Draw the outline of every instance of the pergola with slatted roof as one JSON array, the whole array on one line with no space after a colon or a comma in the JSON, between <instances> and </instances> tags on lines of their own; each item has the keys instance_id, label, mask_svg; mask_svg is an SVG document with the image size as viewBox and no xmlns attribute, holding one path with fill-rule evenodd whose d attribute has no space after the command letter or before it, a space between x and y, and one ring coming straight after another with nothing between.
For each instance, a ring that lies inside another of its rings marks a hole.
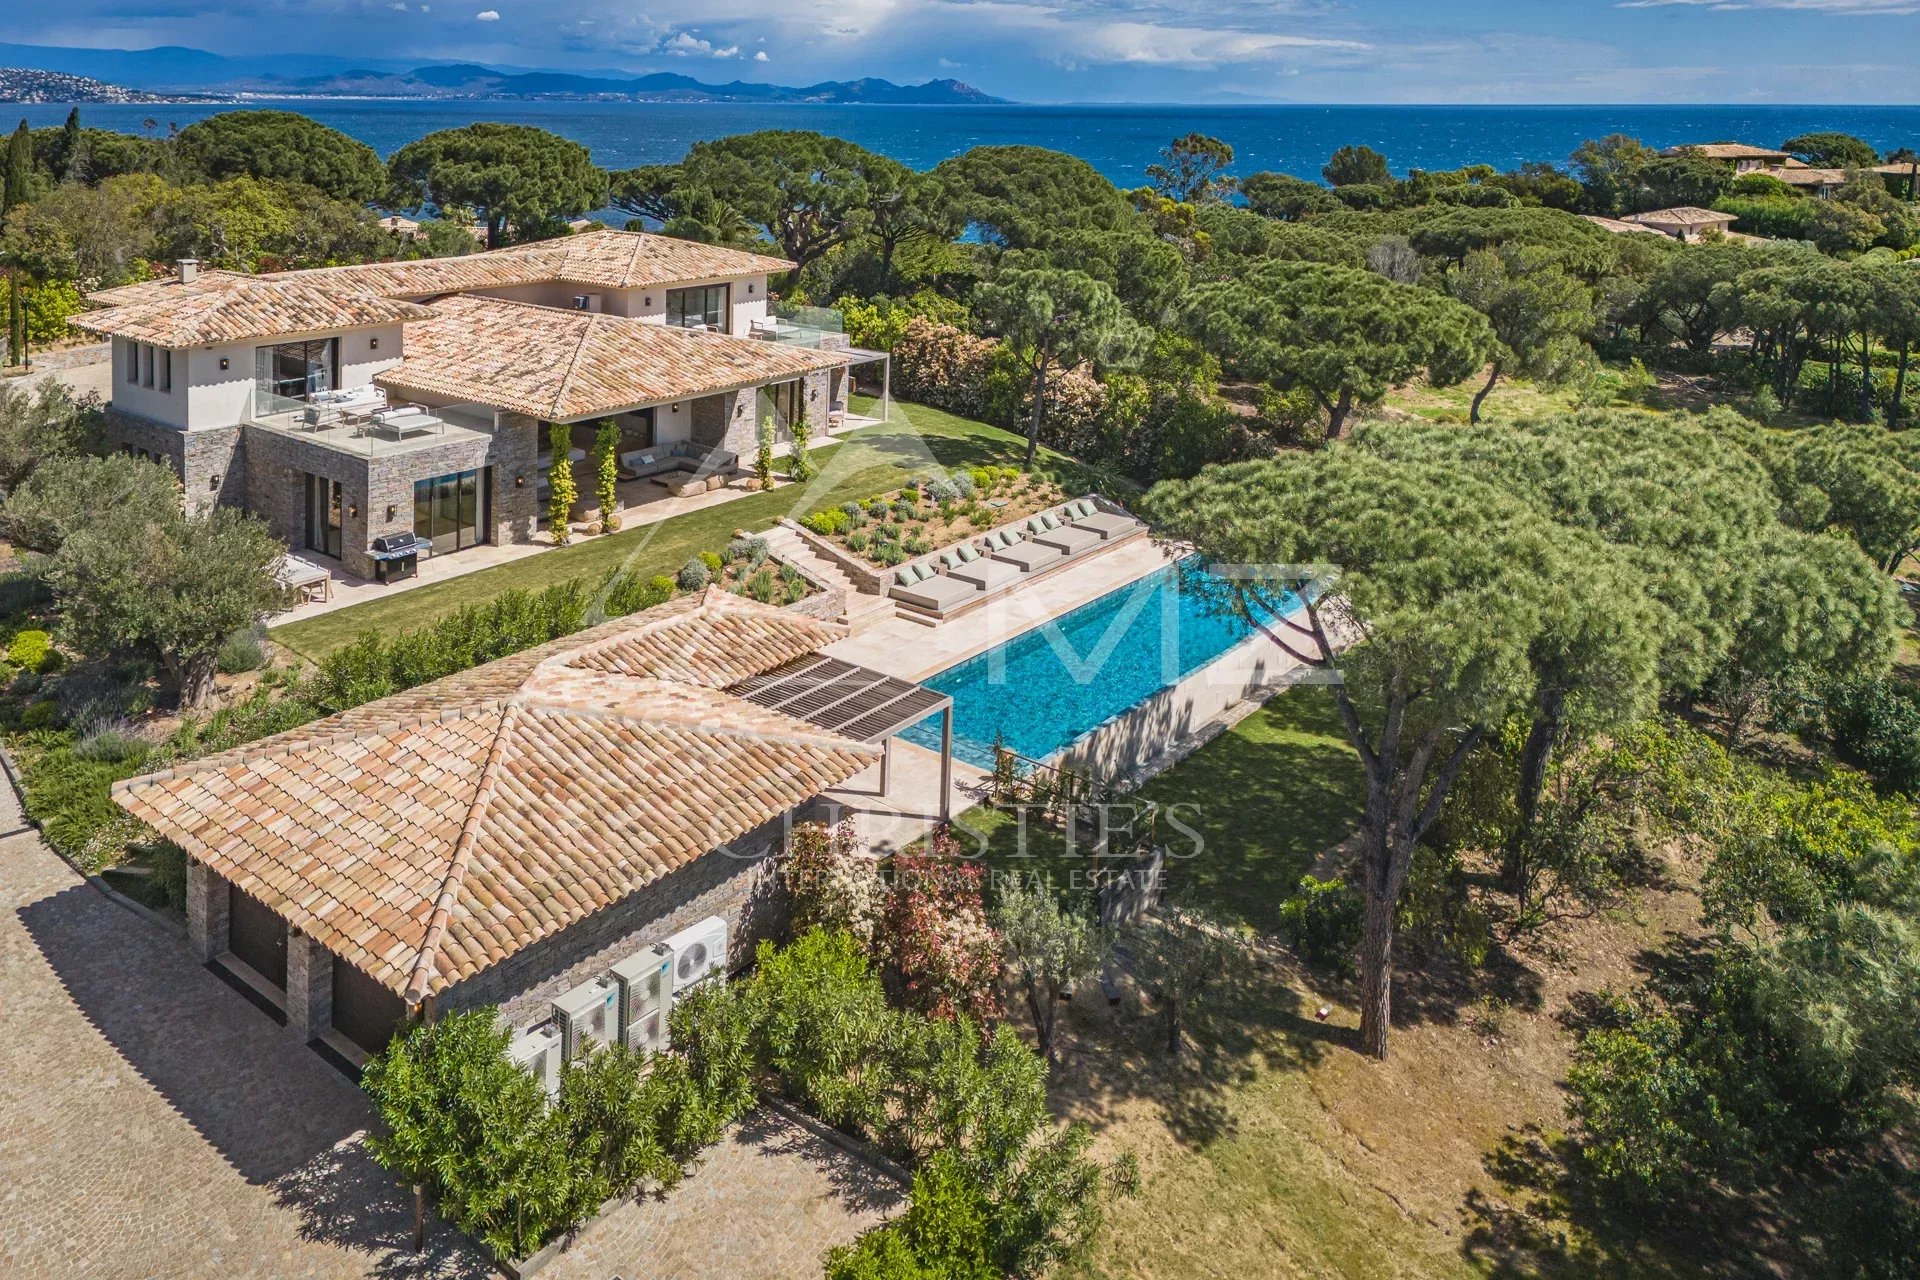
<instances>
[{"instance_id":1,"label":"pergola with slatted roof","mask_svg":"<svg viewBox=\"0 0 1920 1280\"><path fill-rule=\"evenodd\" d=\"M767 709L810 723L828 732L863 743L882 745L880 792L886 794L890 783L893 737L937 713L942 716L940 794L940 820L950 820L951 798L953 698L949 695L836 658L816 653L798 658L733 686L729 692Z\"/></svg>"}]
</instances>

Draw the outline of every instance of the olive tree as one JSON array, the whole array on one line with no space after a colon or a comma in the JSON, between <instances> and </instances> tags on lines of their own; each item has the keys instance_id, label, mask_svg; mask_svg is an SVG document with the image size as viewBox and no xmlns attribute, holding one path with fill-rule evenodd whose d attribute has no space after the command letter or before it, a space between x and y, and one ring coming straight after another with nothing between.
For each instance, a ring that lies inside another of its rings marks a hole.
<instances>
[{"instance_id":1,"label":"olive tree","mask_svg":"<svg viewBox=\"0 0 1920 1280\"><path fill-rule=\"evenodd\" d=\"M1008 967L1018 982L1034 1024L1040 1050L1050 1065L1057 1062L1054 1039L1058 1002L1073 983L1093 973L1105 961L1109 948L1104 933L1082 916L1065 912L1047 887L1014 882L1004 889L991 918L1010 957Z\"/></svg>"},{"instance_id":2,"label":"olive tree","mask_svg":"<svg viewBox=\"0 0 1920 1280\"><path fill-rule=\"evenodd\" d=\"M1340 671L1330 690L1346 735L1359 755L1367 785L1359 854L1364 885L1360 954L1362 1049L1383 1058L1388 1046L1396 907L1406 885L1414 849L1432 825L1468 758L1492 728L1529 702L1534 682L1528 654L1541 628L1540 567L1549 557L1552 526L1518 501L1460 469L1388 459L1344 447L1210 469L1192 480L1164 483L1149 494L1145 507L1169 536L1190 541L1213 561L1273 567L1275 578L1325 587L1320 566L1334 573L1330 588L1302 591L1298 609L1269 620L1257 609L1247 610L1281 651L1308 667Z\"/></svg>"},{"instance_id":3,"label":"olive tree","mask_svg":"<svg viewBox=\"0 0 1920 1280\"><path fill-rule=\"evenodd\" d=\"M9 384L0 384L0 491L10 495L38 468L50 460L82 453L97 439L100 415L98 403L94 397L77 397L63 382L48 377L31 390Z\"/></svg>"}]
</instances>

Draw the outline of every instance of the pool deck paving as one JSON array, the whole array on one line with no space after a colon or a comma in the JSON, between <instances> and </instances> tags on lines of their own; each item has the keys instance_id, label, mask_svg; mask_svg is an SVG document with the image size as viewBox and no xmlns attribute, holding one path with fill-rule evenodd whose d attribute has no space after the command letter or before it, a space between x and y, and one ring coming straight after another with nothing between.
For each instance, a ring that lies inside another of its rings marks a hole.
<instances>
[{"instance_id":1,"label":"pool deck paving","mask_svg":"<svg viewBox=\"0 0 1920 1280\"><path fill-rule=\"evenodd\" d=\"M158 923L111 900L60 859L22 819L11 789L0 780L0 1114L0 1276L119 1278L194 1276L269 1277L479 1277L497 1274L471 1240L436 1222L422 1254L413 1254L411 1196L364 1152L372 1109L353 1083L194 960L181 939ZM776 1117L757 1112L702 1158L693 1175L666 1197L623 1203L593 1223L542 1274L552 1280L708 1280L816 1280L826 1248L849 1241L898 1207L901 1191L855 1157Z\"/></svg>"},{"instance_id":2,"label":"pool deck paving","mask_svg":"<svg viewBox=\"0 0 1920 1280\"><path fill-rule=\"evenodd\" d=\"M920 681L1131 583L1179 559L1184 551L1141 537L1095 555L1036 582L1013 589L972 612L933 627L898 616L827 648L827 654L900 678Z\"/></svg>"}]
</instances>

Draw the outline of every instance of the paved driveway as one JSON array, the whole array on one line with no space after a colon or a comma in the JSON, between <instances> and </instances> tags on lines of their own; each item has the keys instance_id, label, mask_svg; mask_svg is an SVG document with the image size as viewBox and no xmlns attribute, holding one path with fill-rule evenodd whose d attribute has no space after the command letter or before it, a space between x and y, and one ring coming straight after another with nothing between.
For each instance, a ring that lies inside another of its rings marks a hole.
<instances>
[{"instance_id":1,"label":"paved driveway","mask_svg":"<svg viewBox=\"0 0 1920 1280\"><path fill-rule=\"evenodd\" d=\"M364 1154L359 1140L371 1116L357 1088L190 958L182 942L88 886L21 823L10 792L0 780L0 1085L0 1275L37 1277L346 1277L481 1276L492 1272L457 1233L437 1228L424 1256L411 1254L411 1201ZM696 1174L664 1201L626 1205L595 1224L545 1275L555 1280L692 1280L707 1277L795 1280L819 1276L821 1252L858 1234L896 1202L895 1189L844 1154L781 1122L758 1116L710 1155Z\"/></svg>"}]
</instances>

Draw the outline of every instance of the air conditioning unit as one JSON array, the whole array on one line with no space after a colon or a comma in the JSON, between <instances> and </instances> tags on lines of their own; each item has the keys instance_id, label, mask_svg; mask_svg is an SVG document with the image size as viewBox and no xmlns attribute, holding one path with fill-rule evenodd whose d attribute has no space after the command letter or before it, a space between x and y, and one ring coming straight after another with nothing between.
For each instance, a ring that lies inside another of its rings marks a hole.
<instances>
[{"instance_id":1,"label":"air conditioning unit","mask_svg":"<svg viewBox=\"0 0 1920 1280\"><path fill-rule=\"evenodd\" d=\"M540 1024L516 1035L508 1046L508 1056L514 1065L534 1076L542 1085L549 1095L557 1094L560 1079L562 1038L552 1022Z\"/></svg>"},{"instance_id":2,"label":"air conditioning unit","mask_svg":"<svg viewBox=\"0 0 1920 1280\"><path fill-rule=\"evenodd\" d=\"M603 977L567 992L555 999L552 1006L555 1021L559 1027L562 1039L562 1062L572 1062L588 1048L591 1042L611 1045L619 1034L619 989L611 979Z\"/></svg>"},{"instance_id":3,"label":"air conditioning unit","mask_svg":"<svg viewBox=\"0 0 1920 1280\"><path fill-rule=\"evenodd\" d=\"M655 944L612 966L610 973L620 989L620 1033L622 1042L634 1050L650 1054L664 1051L668 1046L668 1015L671 1006L673 985L673 958L665 946Z\"/></svg>"},{"instance_id":4,"label":"air conditioning unit","mask_svg":"<svg viewBox=\"0 0 1920 1280\"><path fill-rule=\"evenodd\" d=\"M573 309L577 311L599 313L602 309L602 299L599 293L584 293L572 296Z\"/></svg>"},{"instance_id":5,"label":"air conditioning unit","mask_svg":"<svg viewBox=\"0 0 1920 1280\"><path fill-rule=\"evenodd\" d=\"M677 995L707 980L724 981L727 960L728 926L723 916L710 917L671 936L661 945L670 953L673 965L672 989Z\"/></svg>"}]
</instances>

